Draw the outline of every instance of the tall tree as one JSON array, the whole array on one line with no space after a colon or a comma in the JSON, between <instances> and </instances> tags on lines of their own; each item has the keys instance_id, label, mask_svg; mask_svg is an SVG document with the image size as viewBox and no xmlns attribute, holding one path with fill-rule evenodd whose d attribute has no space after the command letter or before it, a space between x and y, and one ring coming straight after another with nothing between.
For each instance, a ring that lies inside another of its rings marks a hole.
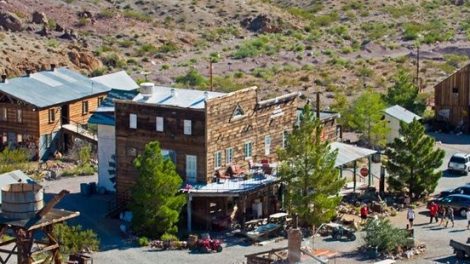
<instances>
[{"instance_id":1,"label":"tall tree","mask_svg":"<svg viewBox=\"0 0 470 264\"><path fill-rule=\"evenodd\" d=\"M387 125L387 121L383 119L383 111L385 107L385 104L380 94L369 89L368 89L355 100L352 106L349 114L348 123L351 128L361 133L363 139L367 140L370 146L374 147L378 146L379 147L385 146L386 142L386 134L388 133L389 129Z\"/></svg>"},{"instance_id":2,"label":"tall tree","mask_svg":"<svg viewBox=\"0 0 470 264\"><path fill-rule=\"evenodd\" d=\"M331 109L336 112L337 112L341 115L340 116L337 121L340 125L344 126L348 126L348 121L350 117L349 115L350 107L349 103L346 96L343 92L335 92L335 100L331 106Z\"/></svg>"},{"instance_id":3,"label":"tall tree","mask_svg":"<svg viewBox=\"0 0 470 264\"><path fill-rule=\"evenodd\" d=\"M423 96L420 96L418 88L413 80L412 76L406 71L401 68L393 78L393 86L388 89L387 93L384 97L387 104L392 105L399 105L421 116L426 107L425 100L427 99Z\"/></svg>"},{"instance_id":4,"label":"tall tree","mask_svg":"<svg viewBox=\"0 0 470 264\"><path fill-rule=\"evenodd\" d=\"M130 208L133 213L132 226L135 231L151 237L158 237L166 233L174 235L177 231L177 224L180 212L186 201L184 195L178 193L182 184L182 180L176 171L175 166L170 159L165 159L161 154L160 145L156 140L147 144L143 153L135 159L134 164L139 173L138 179L132 191L132 199Z\"/></svg>"},{"instance_id":5,"label":"tall tree","mask_svg":"<svg viewBox=\"0 0 470 264\"><path fill-rule=\"evenodd\" d=\"M388 160L385 164L387 170L390 175L388 179L389 187L394 190L401 191L407 187L410 198L419 198L424 192L432 193L436 187L442 173L438 168L442 165L445 152L439 148L435 149L435 140L425 135L425 128L420 122L415 119L409 124L402 122L400 130L401 137L396 138L392 144L387 148L386 153Z\"/></svg>"},{"instance_id":6,"label":"tall tree","mask_svg":"<svg viewBox=\"0 0 470 264\"><path fill-rule=\"evenodd\" d=\"M336 196L341 188L345 183L344 179L340 179L338 170L335 166L337 151L332 151L328 142L321 140L322 127L319 120L316 119L312 111L311 107L307 105L303 110L300 126L295 128L293 132L288 136L286 149L280 149L278 153L281 164L279 171L281 180L287 184L285 199L288 210L292 213L297 213L302 223L310 226L314 226L330 220L334 216L336 211L336 206L340 203L340 198Z\"/></svg>"}]
</instances>

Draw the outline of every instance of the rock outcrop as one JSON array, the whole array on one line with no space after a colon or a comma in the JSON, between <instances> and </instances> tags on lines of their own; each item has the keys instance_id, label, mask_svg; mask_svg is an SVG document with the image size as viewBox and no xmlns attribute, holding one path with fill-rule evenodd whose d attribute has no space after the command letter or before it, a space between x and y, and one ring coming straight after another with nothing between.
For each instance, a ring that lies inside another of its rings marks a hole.
<instances>
[{"instance_id":1,"label":"rock outcrop","mask_svg":"<svg viewBox=\"0 0 470 264\"><path fill-rule=\"evenodd\" d=\"M17 32L22 30L23 28L23 24L19 17L16 15L12 13L8 12L0 12L0 27L4 29L4 30L8 30L13 32Z\"/></svg>"},{"instance_id":2,"label":"rock outcrop","mask_svg":"<svg viewBox=\"0 0 470 264\"><path fill-rule=\"evenodd\" d=\"M67 54L69 58L69 59L73 64L82 69L85 69L89 71L92 71L96 69L102 68L103 66L102 62L92 55L90 52L80 51L80 49L71 49Z\"/></svg>"},{"instance_id":3,"label":"rock outcrop","mask_svg":"<svg viewBox=\"0 0 470 264\"><path fill-rule=\"evenodd\" d=\"M277 33L282 31L282 30L277 21L275 21L266 15L257 15L259 16L247 18L242 21L241 24L243 27L250 31L260 33Z\"/></svg>"},{"instance_id":4,"label":"rock outcrop","mask_svg":"<svg viewBox=\"0 0 470 264\"><path fill-rule=\"evenodd\" d=\"M36 11L32 13L32 23L39 24L46 24L48 23L48 19L45 13L40 12Z\"/></svg>"}]
</instances>

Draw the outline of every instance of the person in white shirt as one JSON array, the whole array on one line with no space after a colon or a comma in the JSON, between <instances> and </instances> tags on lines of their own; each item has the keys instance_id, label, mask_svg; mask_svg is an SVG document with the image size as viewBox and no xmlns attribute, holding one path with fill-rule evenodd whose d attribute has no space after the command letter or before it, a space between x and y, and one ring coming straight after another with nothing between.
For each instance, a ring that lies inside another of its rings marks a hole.
<instances>
[{"instance_id":1,"label":"person in white shirt","mask_svg":"<svg viewBox=\"0 0 470 264\"><path fill-rule=\"evenodd\" d=\"M470 227L470 207L469 207L466 212L466 218L468 222L467 227L468 230Z\"/></svg>"},{"instance_id":2,"label":"person in white shirt","mask_svg":"<svg viewBox=\"0 0 470 264\"><path fill-rule=\"evenodd\" d=\"M409 207L407 213L407 220L408 218L410 228L413 228L413 222L415 218L415 213L412 207Z\"/></svg>"}]
</instances>

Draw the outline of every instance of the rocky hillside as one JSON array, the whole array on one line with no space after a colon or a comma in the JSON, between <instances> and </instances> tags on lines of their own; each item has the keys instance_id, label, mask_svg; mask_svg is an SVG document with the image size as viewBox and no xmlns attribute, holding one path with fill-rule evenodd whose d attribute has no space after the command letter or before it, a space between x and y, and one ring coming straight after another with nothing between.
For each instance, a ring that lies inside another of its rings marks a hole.
<instances>
[{"instance_id":1,"label":"rocky hillside","mask_svg":"<svg viewBox=\"0 0 470 264\"><path fill-rule=\"evenodd\" d=\"M209 88L209 61L213 62L214 90L229 91L250 85L262 87L263 96L270 96L296 90L303 91L308 98L314 91L324 91L328 99L334 98L336 92L342 92L354 98L366 85L382 91L388 87L393 75L399 67L409 68L415 76L416 46L421 48L420 84L428 92L436 82L467 62L469 53L470 25L470 2L462 0L386 0L380 1L358 0L180 0L0 0L0 40L2 47L0 54L1 70L11 75L21 75L26 68L46 69L51 62L82 70L90 75L124 68L138 79L150 79L160 84Z\"/></svg>"}]
</instances>

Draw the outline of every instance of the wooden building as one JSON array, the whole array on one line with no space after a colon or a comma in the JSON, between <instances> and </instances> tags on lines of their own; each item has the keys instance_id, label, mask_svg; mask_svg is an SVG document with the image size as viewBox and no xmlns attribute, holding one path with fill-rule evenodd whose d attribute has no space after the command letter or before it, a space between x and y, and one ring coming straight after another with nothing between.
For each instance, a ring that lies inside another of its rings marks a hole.
<instances>
[{"instance_id":1,"label":"wooden building","mask_svg":"<svg viewBox=\"0 0 470 264\"><path fill-rule=\"evenodd\" d=\"M34 73L28 73L22 77L9 79L3 74L0 84L0 148L9 147L25 147L29 149L32 157L45 160L58 149L63 149L67 146L62 142L67 142L70 138L61 131L66 124L72 127L78 127L86 124L91 114L105 97L110 88L99 83L94 82L88 78L76 72L63 68L56 68L52 65L51 70Z\"/></svg>"},{"instance_id":2,"label":"wooden building","mask_svg":"<svg viewBox=\"0 0 470 264\"><path fill-rule=\"evenodd\" d=\"M435 87L435 93L434 97L435 101L435 115L438 120L447 122L455 127L460 127L465 131L469 132L470 124L470 64L469 64L455 72L439 83Z\"/></svg>"},{"instance_id":3,"label":"wooden building","mask_svg":"<svg viewBox=\"0 0 470 264\"><path fill-rule=\"evenodd\" d=\"M298 121L299 113L299 93L293 93L266 100L259 100L256 86L229 93L222 93L154 86L150 83L143 83L141 89L141 93L132 100L115 100L116 162L116 191L119 204L123 204L130 199L130 189L135 184L138 174L133 164L135 157L144 150L145 145L153 140L159 141L164 155L173 160L179 173L187 185L194 187L190 192L187 216L195 215L194 225L205 229L210 228L211 219L215 218L218 213L231 211L236 204L243 213L243 217L251 215L246 212L255 207L257 213L250 216L265 216L279 209L279 188L278 179L270 176L260 179L247 179L237 183L229 181L222 185L216 176L219 171L224 171L230 166L237 166L240 170L248 172L250 165L266 161L273 163L277 162L276 149L285 146L287 135ZM324 138L335 140L336 122L336 113L324 113L319 117L325 122ZM191 227L192 218L188 217L188 227Z\"/></svg>"}]
</instances>

